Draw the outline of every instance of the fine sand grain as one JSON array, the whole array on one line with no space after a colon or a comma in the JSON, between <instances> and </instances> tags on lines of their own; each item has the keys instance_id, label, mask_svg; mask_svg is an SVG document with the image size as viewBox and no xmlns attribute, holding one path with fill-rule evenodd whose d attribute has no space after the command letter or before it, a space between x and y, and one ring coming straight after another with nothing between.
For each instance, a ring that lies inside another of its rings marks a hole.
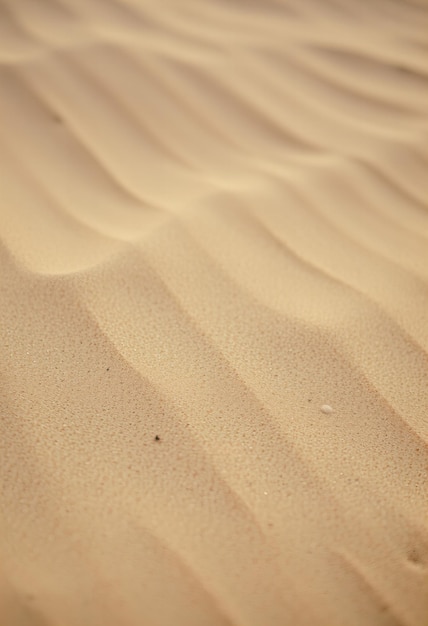
<instances>
[{"instance_id":1,"label":"fine sand grain","mask_svg":"<svg viewBox=\"0 0 428 626\"><path fill-rule=\"evenodd\" d=\"M0 0L0 626L424 626L428 620L428 7L423 1L289 0Z\"/></svg>"}]
</instances>

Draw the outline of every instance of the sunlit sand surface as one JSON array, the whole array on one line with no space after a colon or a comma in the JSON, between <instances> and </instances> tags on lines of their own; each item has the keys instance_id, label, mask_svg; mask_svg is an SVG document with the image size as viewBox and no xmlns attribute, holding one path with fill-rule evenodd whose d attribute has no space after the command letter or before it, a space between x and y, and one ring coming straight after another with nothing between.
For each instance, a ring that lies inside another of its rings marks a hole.
<instances>
[{"instance_id":1,"label":"sunlit sand surface","mask_svg":"<svg viewBox=\"0 0 428 626\"><path fill-rule=\"evenodd\" d=\"M0 626L422 626L428 623L428 8L426 2L326 0L205 0L2 0L0 4L0 365Z\"/></svg>"}]
</instances>

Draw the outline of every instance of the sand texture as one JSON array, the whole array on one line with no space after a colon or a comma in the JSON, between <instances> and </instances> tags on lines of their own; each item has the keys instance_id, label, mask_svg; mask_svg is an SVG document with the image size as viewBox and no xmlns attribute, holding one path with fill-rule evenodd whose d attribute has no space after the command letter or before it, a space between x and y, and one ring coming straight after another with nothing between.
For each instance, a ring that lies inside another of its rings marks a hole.
<instances>
[{"instance_id":1,"label":"sand texture","mask_svg":"<svg viewBox=\"0 0 428 626\"><path fill-rule=\"evenodd\" d=\"M428 3L415 1L289 0L0 0L0 626L425 626L428 622Z\"/></svg>"}]
</instances>

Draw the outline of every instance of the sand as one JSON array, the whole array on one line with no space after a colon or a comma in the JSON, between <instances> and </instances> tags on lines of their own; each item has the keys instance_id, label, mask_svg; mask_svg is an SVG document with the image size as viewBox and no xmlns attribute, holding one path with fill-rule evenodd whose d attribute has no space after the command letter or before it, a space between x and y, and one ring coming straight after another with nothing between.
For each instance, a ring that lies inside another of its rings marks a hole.
<instances>
[{"instance_id":1,"label":"sand","mask_svg":"<svg viewBox=\"0 0 428 626\"><path fill-rule=\"evenodd\" d=\"M424 626L428 615L428 4L414 1L290 0L2 0L0 6L0 410L0 626Z\"/></svg>"}]
</instances>

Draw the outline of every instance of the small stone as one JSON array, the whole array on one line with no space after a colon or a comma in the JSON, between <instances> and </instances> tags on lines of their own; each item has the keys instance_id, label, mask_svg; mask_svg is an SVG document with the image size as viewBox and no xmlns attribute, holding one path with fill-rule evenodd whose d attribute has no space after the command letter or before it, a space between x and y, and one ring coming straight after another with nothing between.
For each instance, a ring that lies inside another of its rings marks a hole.
<instances>
[{"instance_id":1,"label":"small stone","mask_svg":"<svg viewBox=\"0 0 428 626\"><path fill-rule=\"evenodd\" d=\"M329 405L325 404L321 406L321 412L325 414L330 414L333 412L333 408Z\"/></svg>"}]
</instances>

